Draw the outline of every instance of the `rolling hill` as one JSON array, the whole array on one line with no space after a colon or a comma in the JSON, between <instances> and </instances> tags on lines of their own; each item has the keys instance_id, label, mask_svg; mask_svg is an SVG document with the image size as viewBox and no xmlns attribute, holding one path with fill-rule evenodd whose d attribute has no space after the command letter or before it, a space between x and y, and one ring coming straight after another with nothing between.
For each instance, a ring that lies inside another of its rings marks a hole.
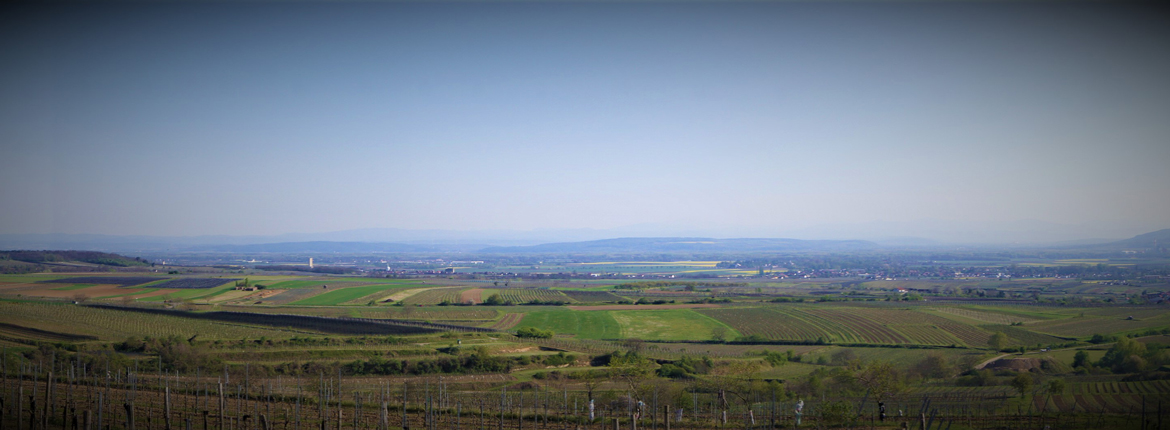
<instances>
[{"instance_id":1,"label":"rolling hill","mask_svg":"<svg viewBox=\"0 0 1170 430\"><path fill-rule=\"evenodd\" d=\"M529 246L493 247L482 249L481 253L526 253L530 254L553 253L635 253L647 252L670 253L719 252L782 252L805 251L850 251L876 249L878 245L872 242L855 240L812 240L753 238L731 239L696 238L665 237L661 238L623 238L578 242L553 243Z\"/></svg>"}]
</instances>

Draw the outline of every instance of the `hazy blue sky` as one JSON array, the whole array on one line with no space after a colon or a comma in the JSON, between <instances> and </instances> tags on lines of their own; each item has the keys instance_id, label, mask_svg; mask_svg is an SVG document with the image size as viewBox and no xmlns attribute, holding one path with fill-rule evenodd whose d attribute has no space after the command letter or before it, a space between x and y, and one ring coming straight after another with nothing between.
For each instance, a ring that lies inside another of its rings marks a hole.
<instances>
[{"instance_id":1,"label":"hazy blue sky","mask_svg":"<svg viewBox=\"0 0 1170 430\"><path fill-rule=\"evenodd\" d=\"M736 229L764 235L803 226L931 219L978 223L1030 219L1073 224L1093 222L1138 229L1170 227L1170 18L1165 9L1110 4L746 3L293 3L163 5L135 4L3 6L0 15L0 233L88 233L174 235L315 232L359 228L472 229L609 228L646 223L693 228Z\"/></svg>"}]
</instances>

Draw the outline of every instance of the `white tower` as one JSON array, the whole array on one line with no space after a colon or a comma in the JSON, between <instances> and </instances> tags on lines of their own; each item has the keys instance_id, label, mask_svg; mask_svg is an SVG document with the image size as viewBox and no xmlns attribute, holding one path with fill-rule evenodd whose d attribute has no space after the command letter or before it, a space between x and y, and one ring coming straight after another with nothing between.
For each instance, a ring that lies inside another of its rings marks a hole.
<instances>
[{"instance_id":1,"label":"white tower","mask_svg":"<svg viewBox=\"0 0 1170 430\"><path fill-rule=\"evenodd\" d=\"M312 269L313 267L313 259L311 256L309 259L309 268Z\"/></svg>"}]
</instances>

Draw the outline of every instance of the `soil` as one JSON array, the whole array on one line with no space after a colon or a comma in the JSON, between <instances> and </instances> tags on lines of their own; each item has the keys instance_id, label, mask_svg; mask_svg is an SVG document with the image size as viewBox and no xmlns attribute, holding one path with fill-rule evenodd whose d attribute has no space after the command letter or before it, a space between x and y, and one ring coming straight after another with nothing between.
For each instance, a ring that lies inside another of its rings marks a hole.
<instances>
[{"instance_id":1,"label":"soil","mask_svg":"<svg viewBox=\"0 0 1170 430\"><path fill-rule=\"evenodd\" d=\"M468 290L462 292L460 296L460 303L468 303L477 304L481 303L482 293L483 289L476 288Z\"/></svg>"}]
</instances>

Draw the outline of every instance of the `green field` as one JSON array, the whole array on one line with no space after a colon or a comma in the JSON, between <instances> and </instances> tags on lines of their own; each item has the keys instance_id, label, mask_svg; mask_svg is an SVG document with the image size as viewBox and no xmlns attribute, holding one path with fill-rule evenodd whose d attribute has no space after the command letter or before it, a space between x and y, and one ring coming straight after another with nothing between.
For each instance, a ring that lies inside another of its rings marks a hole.
<instances>
[{"instance_id":1,"label":"green field","mask_svg":"<svg viewBox=\"0 0 1170 430\"><path fill-rule=\"evenodd\" d=\"M532 327L551 330L559 334L573 334L580 338L593 339L615 339L621 337L622 328L608 312L582 311L565 310L556 310L528 312L515 328Z\"/></svg>"},{"instance_id":2,"label":"green field","mask_svg":"<svg viewBox=\"0 0 1170 430\"><path fill-rule=\"evenodd\" d=\"M278 289L293 289L302 288L319 287L322 285L327 285L332 282L336 284L340 281L322 280L291 280L289 281L283 281L268 285L267 288Z\"/></svg>"},{"instance_id":3,"label":"green field","mask_svg":"<svg viewBox=\"0 0 1170 430\"><path fill-rule=\"evenodd\" d=\"M291 303L291 305L301 305L320 306L337 305L383 291L404 287L401 285L393 285L381 284L358 287L343 288Z\"/></svg>"},{"instance_id":4,"label":"green field","mask_svg":"<svg viewBox=\"0 0 1170 430\"><path fill-rule=\"evenodd\" d=\"M652 310L608 311L621 327L621 337L648 340L704 340L711 339L715 329L722 328L726 330L726 337L732 339L739 336L738 332L726 325L706 316L687 309L670 309L666 310Z\"/></svg>"},{"instance_id":5,"label":"green field","mask_svg":"<svg viewBox=\"0 0 1170 430\"><path fill-rule=\"evenodd\" d=\"M273 283L270 283L263 280L256 280L251 283L256 284L262 284L273 289L291 289L319 287L323 285L337 286L341 286L357 284L381 284L385 285L416 284L420 282L413 280L391 279L365 278L330 278L326 279L292 280L285 280Z\"/></svg>"}]
</instances>

